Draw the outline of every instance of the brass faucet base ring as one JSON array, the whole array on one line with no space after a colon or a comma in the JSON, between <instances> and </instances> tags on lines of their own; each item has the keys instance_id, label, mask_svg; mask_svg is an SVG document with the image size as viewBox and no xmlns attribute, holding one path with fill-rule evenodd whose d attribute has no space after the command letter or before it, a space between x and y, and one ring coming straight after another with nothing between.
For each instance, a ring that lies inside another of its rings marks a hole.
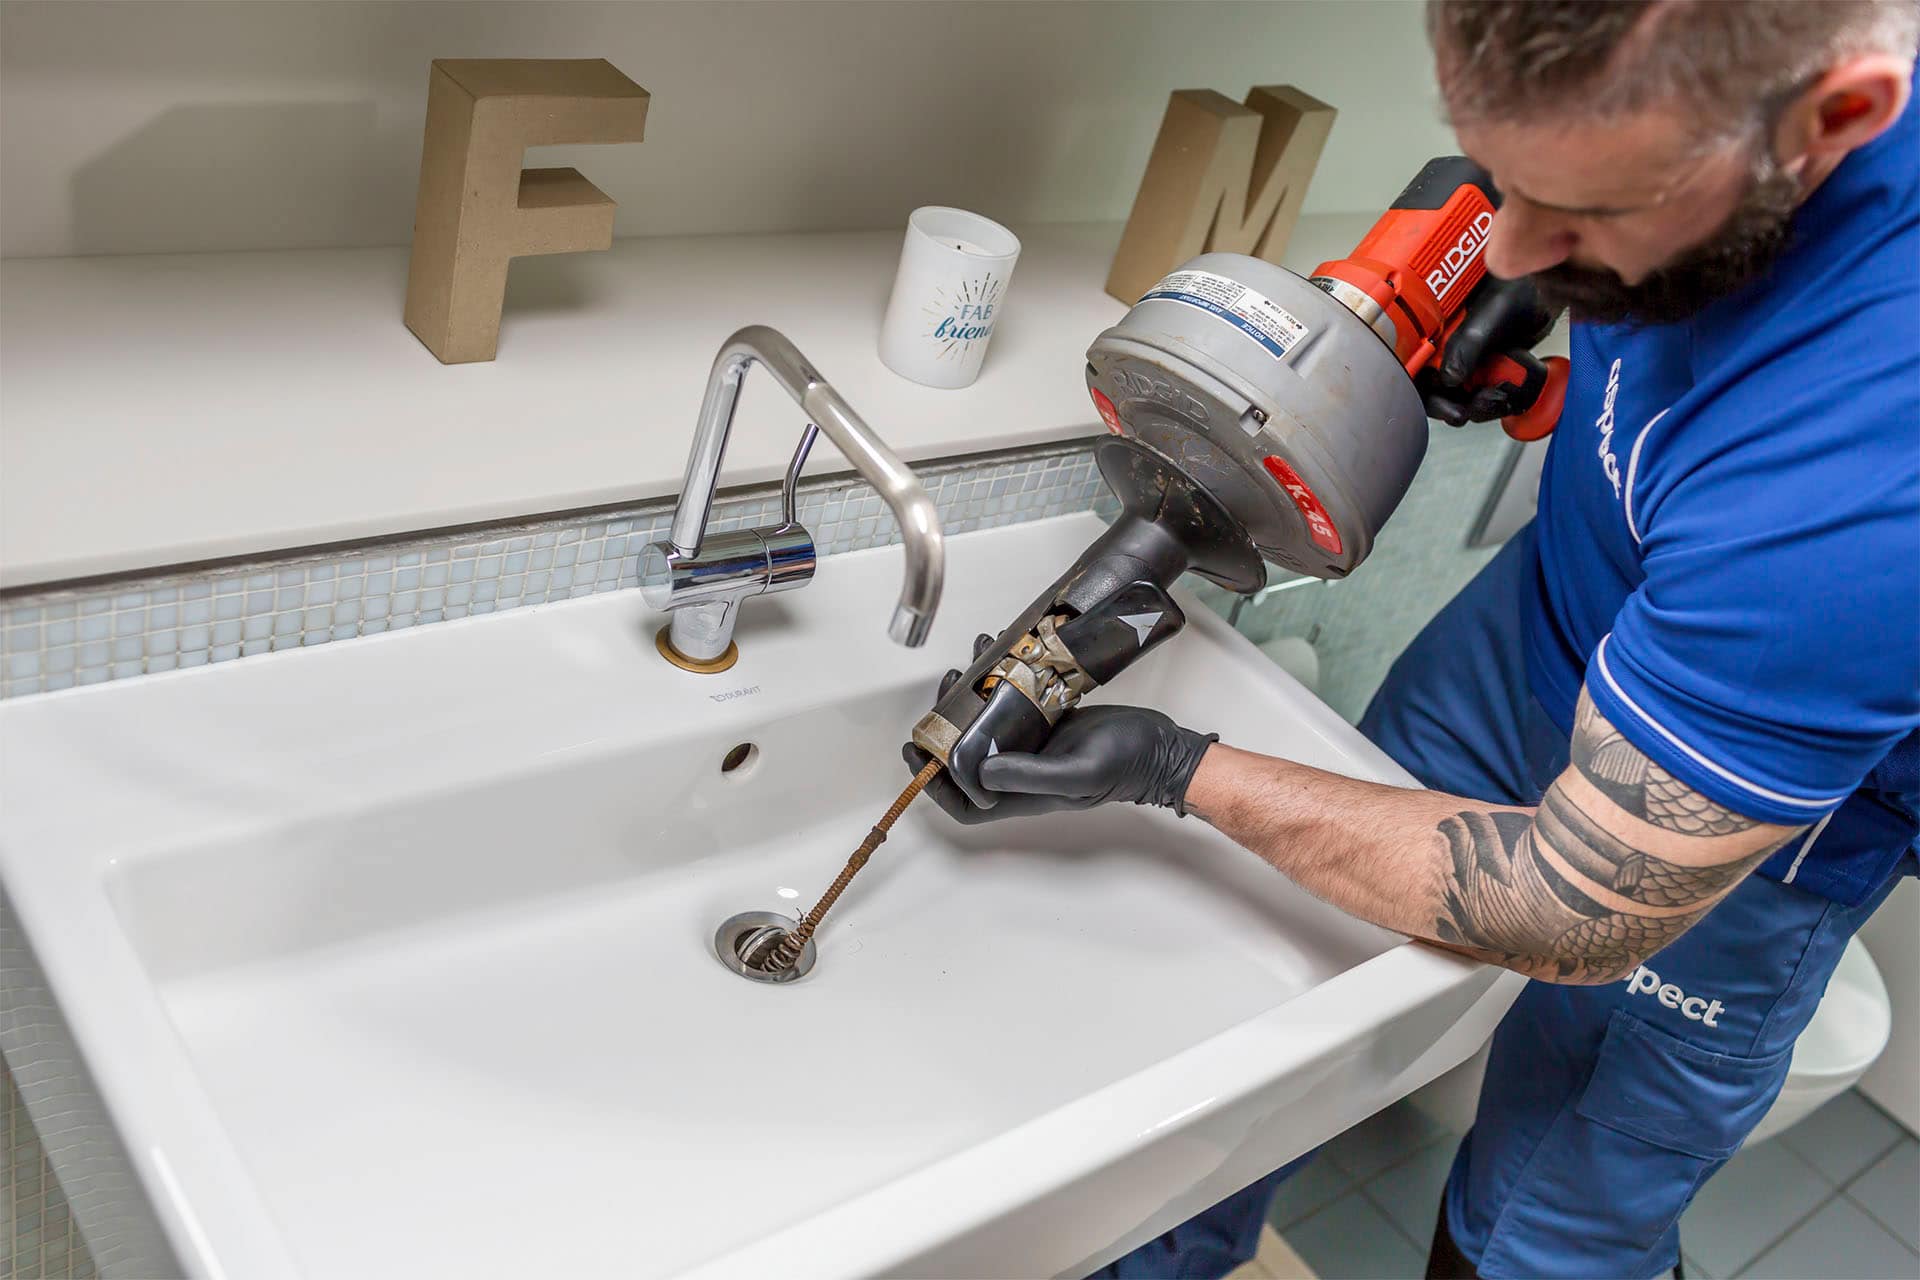
<instances>
[{"instance_id":1,"label":"brass faucet base ring","mask_svg":"<svg viewBox=\"0 0 1920 1280\"><path fill-rule=\"evenodd\" d=\"M716 658L708 660L695 659L682 654L672 646L669 636L670 625L662 627L656 636L656 646L662 656L672 664L685 670L700 674L711 674L726 671L737 663L739 655L737 643L729 642L727 649Z\"/></svg>"}]
</instances>

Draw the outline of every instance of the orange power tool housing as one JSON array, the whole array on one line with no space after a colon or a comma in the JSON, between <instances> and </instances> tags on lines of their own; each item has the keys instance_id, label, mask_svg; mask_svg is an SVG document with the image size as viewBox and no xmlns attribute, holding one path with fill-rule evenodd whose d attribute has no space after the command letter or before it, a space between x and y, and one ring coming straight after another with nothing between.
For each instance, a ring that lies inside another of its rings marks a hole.
<instances>
[{"instance_id":1,"label":"orange power tool housing","mask_svg":"<svg viewBox=\"0 0 1920 1280\"><path fill-rule=\"evenodd\" d=\"M1348 256L1320 264L1310 281L1352 309L1390 346L1410 377L1419 382L1427 371L1437 372L1447 344L1472 312L1477 290L1487 273L1483 254L1500 196L1485 172L1462 156L1432 159ZM1505 383L1515 412L1501 420L1505 431L1518 440L1535 440L1551 433L1564 403L1568 364L1563 357L1538 358L1526 350L1513 350L1481 362L1466 390Z\"/></svg>"}]
</instances>

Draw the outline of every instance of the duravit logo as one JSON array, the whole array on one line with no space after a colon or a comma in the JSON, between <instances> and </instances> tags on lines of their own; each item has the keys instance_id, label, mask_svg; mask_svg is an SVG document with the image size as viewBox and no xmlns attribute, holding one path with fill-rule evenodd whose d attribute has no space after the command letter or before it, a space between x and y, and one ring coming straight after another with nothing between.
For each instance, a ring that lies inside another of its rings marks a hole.
<instances>
[{"instance_id":1,"label":"duravit logo","mask_svg":"<svg viewBox=\"0 0 1920 1280\"><path fill-rule=\"evenodd\" d=\"M1626 979L1628 996L1652 994L1663 1007L1678 1010L1686 1019L1701 1022L1708 1028L1718 1028L1717 1017L1725 1008L1721 1001L1688 994L1674 984L1663 982L1659 975L1642 963Z\"/></svg>"},{"instance_id":2,"label":"duravit logo","mask_svg":"<svg viewBox=\"0 0 1920 1280\"><path fill-rule=\"evenodd\" d=\"M1594 424L1600 435L1597 454L1601 461L1603 470L1618 500L1622 494L1622 483L1619 465L1613 450L1613 436L1615 425L1615 407L1620 385L1622 360L1616 357L1610 368L1601 411Z\"/></svg>"}]
</instances>

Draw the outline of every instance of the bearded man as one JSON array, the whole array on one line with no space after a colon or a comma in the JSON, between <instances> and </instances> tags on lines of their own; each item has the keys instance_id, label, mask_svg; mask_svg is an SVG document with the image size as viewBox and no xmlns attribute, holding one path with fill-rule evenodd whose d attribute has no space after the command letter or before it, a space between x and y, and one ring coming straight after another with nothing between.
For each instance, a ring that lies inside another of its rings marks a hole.
<instances>
[{"instance_id":1,"label":"bearded man","mask_svg":"<svg viewBox=\"0 0 1920 1280\"><path fill-rule=\"evenodd\" d=\"M1421 634L1386 679L1361 728L1430 789L1418 792L1364 783L1232 748L1142 708L1102 707L1071 711L1042 753L989 759L980 779L1006 799L983 812L948 785L935 798L968 822L1120 800L1165 805L1215 825L1306 888L1358 917L1524 973L1532 980L1496 1032L1476 1122L1457 1155L1439 1211L1428 1274L1493 1277L1649 1277L1675 1267L1679 1216L1767 1110L1846 942L1916 862L1920 776L1920 113L1912 97L1918 13L1913 1L1439 0L1427 12L1439 83L1461 147L1503 194L1484 253L1489 270L1571 310L1571 388L1544 466L1537 516ZM1222 1274L1251 1253L1274 1183L1268 1178L1118 1262L1104 1274L1164 1278ZM1450 422L1491 415L1471 395L1438 393L1429 410ZM1461 348L1442 372L1464 388L1483 352Z\"/></svg>"}]
</instances>

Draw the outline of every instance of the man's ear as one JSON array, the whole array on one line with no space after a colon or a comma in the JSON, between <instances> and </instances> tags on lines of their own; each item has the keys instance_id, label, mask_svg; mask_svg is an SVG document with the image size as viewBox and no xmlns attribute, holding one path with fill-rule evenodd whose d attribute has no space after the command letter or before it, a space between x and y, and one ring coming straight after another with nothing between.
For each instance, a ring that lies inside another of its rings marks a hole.
<instances>
[{"instance_id":1,"label":"man's ear","mask_svg":"<svg viewBox=\"0 0 1920 1280\"><path fill-rule=\"evenodd\" d=\"M1818 166L1823 162L1833 163L1875 139L1898 119L1907 105L1911 89L1912 61L1887 53L1868 53L1851 56L1823 75L1796 98L1781 115L1774 140L1776 153L1789 168L1798 160Z\"/></svg>"}]
</instances>

